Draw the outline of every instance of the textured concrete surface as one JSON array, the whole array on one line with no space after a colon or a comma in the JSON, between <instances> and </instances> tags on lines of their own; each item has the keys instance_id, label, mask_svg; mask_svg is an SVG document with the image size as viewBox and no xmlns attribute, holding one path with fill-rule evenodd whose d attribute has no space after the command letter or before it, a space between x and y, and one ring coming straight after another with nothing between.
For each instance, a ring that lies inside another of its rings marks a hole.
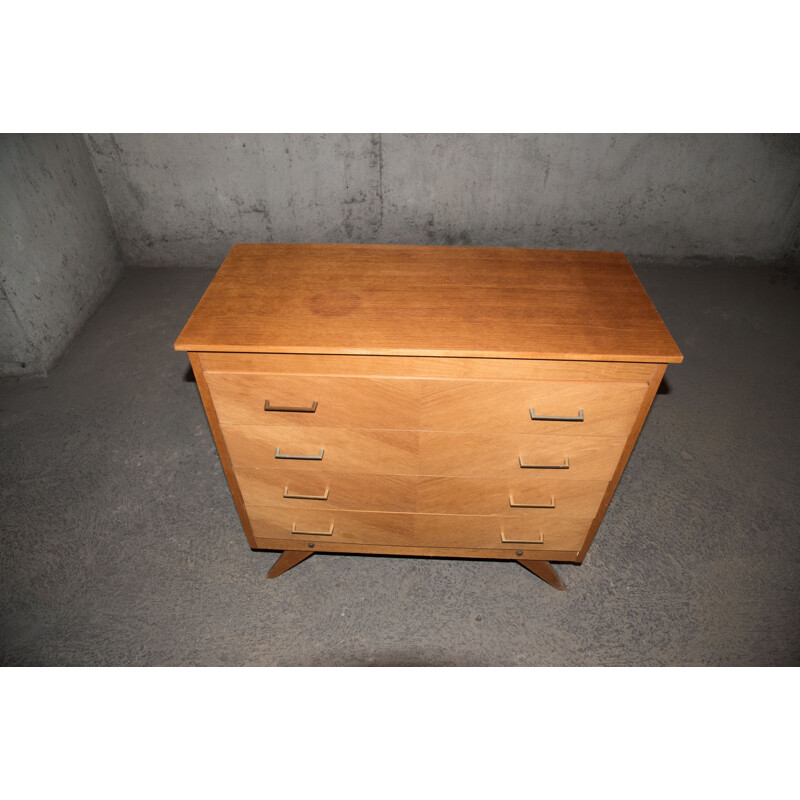
<instances>
[{"instance_id":1,"label":"textured concrete surface","mask_svg":"<svg viewBox=\"0 0 800 800\"><path fill-rule=\"evenodd\" d=\"M43 374L51 367L120 275L122 265L216 267L235 241L301 241L463 244L623 250L630 256L666 263L675 259L778 259L790 252L800 253L800 135L512 134L152 134L23 135L0 135L0 376Z\"/></svg>"},{"instance_id":2,"label":"textured concrete surface","mask_svg":"<svg viewBox=\"0 0 800 800\"><path fill-rule=\"evenodd\" d=\"M235 241L257 241L451 244L620 250L632 257L672 261L685 258L778 259L800 241L800 135L651 134L202 134L91 134L86 137L114 222L127 266L217 266Z\"/></svg>"},{"instance_id":3,"label":"textured concrete surface","mask_svg":"<svg viewBox=\"0 0 800 800\"><path fill-rule=\"evenodd\" d=\"M30 135L0 134L0 375L40 375L52 366L122 273L122 262L105 201L83 138L79 135Z\"/></svg>"},{"instance_id":4,"label":"textured concrete surface","mask_svg":"<svg viewBox=\"0 0 800 800\"><path fill-rule=\"evenodd\" d=\"M185 355L172 351L172 343L211 277L210 270L129 270L48 378L0 385L0 663L6 665L797 665L800 660L799 504L800 364L798 360L800 276L795 269L634 265L684 353L685 363L671 368L585 564L559 567L568 591L558 593L516 564L459 560L316 555L275 581L264 579L277 554L250 551L237 518Z\"/></svg>"}]
</instances>

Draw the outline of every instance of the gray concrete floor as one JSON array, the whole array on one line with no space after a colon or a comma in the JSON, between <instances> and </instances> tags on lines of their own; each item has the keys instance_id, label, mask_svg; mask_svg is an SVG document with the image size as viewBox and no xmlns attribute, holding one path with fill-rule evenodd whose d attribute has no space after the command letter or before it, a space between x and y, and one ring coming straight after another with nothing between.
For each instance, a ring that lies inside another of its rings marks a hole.
<instances>
[{"instance_id":1,"label":"gray concrete floor","mask_svg":"<svg viewBox=\"0 0 800 800\"><path fill-rule=\"evenodd\" d=\"M273 582L264 578L277 553L250 551L236 515L185 354L172 352L172 344L213 273L206 270L129 270L48 378L0 385L0 664L19 665L796 665L800 662L798 557L800 543L798 452L800 448L800 277L790 269L718 265L634 266L685 355L685 364L671 367L586 562L558 567L569 589L558 593L513 562L317 555Z\"/></svg>"}]
</instances>

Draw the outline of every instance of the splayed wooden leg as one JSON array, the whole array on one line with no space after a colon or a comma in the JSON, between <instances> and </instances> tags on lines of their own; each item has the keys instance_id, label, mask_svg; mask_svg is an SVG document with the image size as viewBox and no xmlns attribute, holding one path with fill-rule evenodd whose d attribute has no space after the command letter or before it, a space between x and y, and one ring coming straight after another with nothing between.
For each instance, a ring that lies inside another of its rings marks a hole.
<instances>
[{"instance_id":1,"label":"splayed wooden leg","mask_svg":"<svg viewBox=\"0 0 800 800\"><path fill-rule=\"evenodd\" d=\"M279 576L312 555L312 552L288 550L283 552L279 558L274 564L266 577L271 579Z\"/></svg>"},{"instance_id":2,"label":"splayed wooden leg","mask_svg":"<svg viewBox=\"0 0 800 800\"><path fill-rule=\"evenodd\" d=\"M549 561L531 560L524 560L518 559L519 563L539 577L547 583L560 591L565 591L566 588L563 582Z\"/></svg>"}]
</instances>

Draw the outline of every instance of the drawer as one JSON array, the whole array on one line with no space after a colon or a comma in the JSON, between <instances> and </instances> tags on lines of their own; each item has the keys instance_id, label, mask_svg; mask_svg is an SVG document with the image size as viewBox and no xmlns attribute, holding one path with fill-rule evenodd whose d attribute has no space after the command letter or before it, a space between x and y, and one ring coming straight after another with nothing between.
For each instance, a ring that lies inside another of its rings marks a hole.
<instances>
[{"instance_id":1,"label":"drawer","mask_svg":"<svg viewBox=\"0 0 800 800\"><path fill-rule=\"evenodd\" d=\"M301 543L350 543L405 546L483 548L515 550L521 548L530 549L579 551L590 526L578 520L563 520L555 522L536 522L526 518L458 515L410 514L349 511L317 511L255 506L248 510L254 535L258 539L296 540Z\"/></svg>"},{"instance_id":2,"label":"drawer","mask_svg":"<svg viewBox=\"0 0 800 800\"><path fill-rule=\"evenodd\" d=\"M370 429L454 431L615 436L627 436L636 418L647 387L645 383L566 381L526 381L430 380L253 373L210 372L206 378L220 424L245 424L308 428L317 427ZM568 417L573 421L556 420L552 417ZM531 407L537 419L531 418Z\"/></svg>"},{"instance_id":3,"label":"drawer","mask_svg":"<svg viewBox=\"0 0 800 800\"><path fill-rule=\"evenodd\" d=\"M286 471L250 468L237 470L238 483L247 507L260 505L291 509L377 511L472 515L529 516L548 521L557 518L574 518L583 520L588 525L594 517L606 491L607 482L522 477L510 479L341 474L321 471Z\"/></svg>"},{"instance_id":4,"label":"drawer","mask_svg":"<svg viewBox=\"0 0 800 800\"><path fill-rule=\"evenodd\" d=\"M506 479L453 477L421 477L418 488L416 511L424 513L468 515L486 515L516 517L530 517L543 522L568 519L579 519L588 527L594 518L605 494L608 484L605 480L593 481L550 479L540 479L526 476Z\"/></svg>"},{"instance_id":5,"label":"drawer","mask_svg":"<svg viewBox=\"0 0 800 800\"><path fill-rule=\"evenodd\" d=\"M370 475L335 473L329 471L258 469L237 469L237 478L245 503L249 507L256 505L281 507L290 509L387 511L400 512L417 511L418 477L407 475Z\"/></svg>"},{"instance_id":6,"label":"drawer","mask_svg":"<svg viewBox=\"0 0 800 800\"><path fill-rule=\"evenodd\" d=\"M626 442L623 438L565 436L501 435L436 432L421 432L419 436L419 474L428 475L516 477L531 476L531 480L541 476L547 477L556 476L562 480L611 480Z\"/></svg>"},{"instance_id":7,"label":"drawer","mask_svg":"<svg viewBox=\"0 0 800 800\"><path fill-rule=\"evenodd\" d=\"M419 384L415 381L386 378L355 378L282 374L210 372L206 378L220 424L252 424L278 426L394 429L399 430L413 430L418 428Z\"/></svg>"},{"instance_id":8,"label":"drawer","mask_svg":"<svg viewBox=\"0 0 800 800\"><path fill-rule=\"evenodd\" d=\"M420 430L455 431L626 437L633 426L647 389L646 383L533 381L443 381L422 381L420 404ZM532 419L531 408L536 418Z\"/></svg>"},{"instance_id":9,"label":"drawer","mask_svg":"<svg viewBox=\"0 0 800 800\"><path fill-rule=\"evenodd\" d=\"M377 474L418 474L418 433L407 431L284 427L244 425L220 425L234 469L247 468Z\"/></svg>"}]
</instances>

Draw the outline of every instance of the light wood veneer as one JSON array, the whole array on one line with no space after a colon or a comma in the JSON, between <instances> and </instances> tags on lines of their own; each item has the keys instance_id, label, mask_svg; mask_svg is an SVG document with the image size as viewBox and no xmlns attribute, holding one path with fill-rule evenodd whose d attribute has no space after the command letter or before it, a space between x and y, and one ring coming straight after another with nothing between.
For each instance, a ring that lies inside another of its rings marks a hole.
<instances>
[{"instance_id":1,"label":"light wood veneer","mask_svg":"<svg viewBox=\"0 0 800 800\"><path fill-rule=\"evenodd\" d=\"M279 244L234 246L174 345L188 352L226 475L251 548L285 551L270 573L273 578L318 551L514 559L558 589L564 586L548 561L581 562L601 521L668 363L681 362L681 354L622 254L487 248Z\"/></svg>"},{"instance_id":2,"label":"light wood veneer","mask_svg":"<svg viewBox=\"0 0 800 800\"><path fill-rule=\"evenodd\" d=\"M510 479L439 476L355 474L307 470L288 471L254 468L239 468L236 473L246 507L267 506L315 510L349 510L482 515L528 516L546 519L566 516L593 517L606 491L608 480L585 481L543 477L534 479L518 475Z\"/></svg>"}]
</instances>

